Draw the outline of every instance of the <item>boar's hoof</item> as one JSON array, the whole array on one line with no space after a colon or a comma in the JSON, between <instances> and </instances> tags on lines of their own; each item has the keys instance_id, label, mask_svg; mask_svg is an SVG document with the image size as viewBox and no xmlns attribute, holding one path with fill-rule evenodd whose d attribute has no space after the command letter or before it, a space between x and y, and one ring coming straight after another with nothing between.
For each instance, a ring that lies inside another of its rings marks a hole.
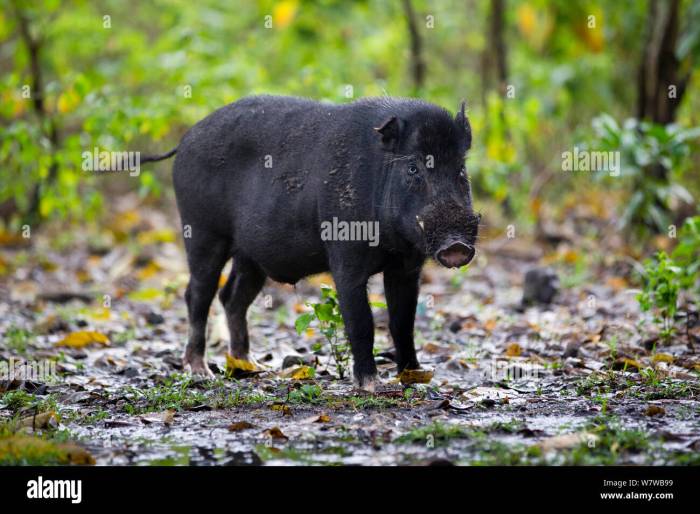
<instances>
[{"instance_id":1,"label":"boar's hoof","mask_svg":"<svg viewBox=\"0 0 700 514\"><path fill-rule=\"evenodd\" d=\"M378 383L376 375L370 375L368 376L362 376L355 379L355 386L356 388L369 393L375 393Z\"/></svg>"},{"instance_id":2,"label":"boar's hoof","mask_svg":"<svg viewBox=\"0 0 700 514\"><path fill-rule=\"evenodd\" d=\"M203 357L188 357L186 354L183 358L183 366L185 370L189 370L193 376L201 377L211 379L216 378L212 372L207 365Z\"/></svg>"}]
</instances>

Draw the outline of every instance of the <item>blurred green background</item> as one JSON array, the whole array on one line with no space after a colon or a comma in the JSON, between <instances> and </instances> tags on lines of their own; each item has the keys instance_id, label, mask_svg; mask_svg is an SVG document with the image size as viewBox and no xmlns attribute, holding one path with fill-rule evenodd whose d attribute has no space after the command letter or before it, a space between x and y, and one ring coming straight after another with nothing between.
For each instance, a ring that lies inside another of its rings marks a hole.
<instances>
[{"instance_id":1,"label":"blurred green background","mask_svg":"<svg viewBox=\"0 0 700 514\"><path fill-rule=\"evenodd\" d=\"M477 207L486 212L493 227L515 218L537 228L544 216L561 217L582 204L598 216L612 216L626 234L643 242L693 213L700 188L697 147L700 104L697 69L700 58L700 1L488 0L401 1L269 0L238 2L206 0L111 1L1 0L0 23L0 213L4 230L16 230L23 224L57 219L80 223L97 220L107 211L115 193L138 190L144 202L172 202L168 162L152 165L138 177L95 175L81 170L81 153L96 148L115 151L138 150L153 154L173 148L186 129L216 108L252 93L279 93L339 102L375 95L416 96L455 110L461 98L467 100L474 133L473 149L468 161ZM623 172L619 178L603 173L562 172L562 153L574 147L621 151Z\"/></svg>"}]
</instances>

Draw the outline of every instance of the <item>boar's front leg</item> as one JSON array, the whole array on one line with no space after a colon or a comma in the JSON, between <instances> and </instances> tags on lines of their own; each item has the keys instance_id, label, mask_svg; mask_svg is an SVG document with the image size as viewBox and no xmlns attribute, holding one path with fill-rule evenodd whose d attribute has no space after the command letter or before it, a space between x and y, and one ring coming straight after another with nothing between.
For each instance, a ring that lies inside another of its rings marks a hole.
<instances>
[{"instance_id":1,"label":"boar's front leg","mask_svg":"<svg viewBox=\"0 0 700 514\"><path fill-rule=\"evenodd\" d=\"M410 271L394 268L389 268L384 270L384 285L389 315L389 327L396 351L396 360L399 373L405 369L418 369L419 365L416 355L414 343L414 326L419 287L420 270Z\"/></svg>"},{"instance_id":2,"label":"boar's front leg","mask_svg":"<svg viewBox=\"0 0 700 514\"><path fill-rule=\"evenodd\" d=\"M374 326L372 314L367 295L367 279L360 280L350 279L339 273L333 273L334 280L337 288L340 310L344 321L346 333L349 339L352 352L354 377L358 387L368 391L374 391L376 381L377 369L373 354L374 332Z\"/></svg>"}]
</instances>

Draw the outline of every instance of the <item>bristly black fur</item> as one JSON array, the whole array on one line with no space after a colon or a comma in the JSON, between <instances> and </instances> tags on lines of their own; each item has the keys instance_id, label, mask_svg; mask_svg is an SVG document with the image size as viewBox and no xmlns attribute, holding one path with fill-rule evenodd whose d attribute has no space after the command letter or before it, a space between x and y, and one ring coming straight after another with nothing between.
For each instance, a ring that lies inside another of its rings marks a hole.
<instances>
[{"instance_id":1,"label":"bristly black fur","mask_svg":"<svg viewBox=\"0 0 700 514\"><path fill-rule=\"evenodd\" d=\"M377 372L372 351L374 330L366 283L371 275L383 271L390 321L390 331L396 347L398 370L419 367L412 339L421 268L426 256L450 255L449 265L461 265L472 257L460 254L461 248L474 248L479 219L473 214L464 157L471 144L471 129L462 105L455 117L440 107L415 99L367 98L343 106L290 97L258 96L245 98L216 111L189 129L176 149L154 160L160 160L177 151L173 177L191 275L186 294L191 329L184 362L196 373L209 373L204 360L206 320L223 265L233 257L233 271L219 296L226 310L231 337L230 352L237 358L247 358L249 347L246 312L267 278L290 283L312 274L329 271L333 274L354 360L354 375L361 386L369 386ZM379 245L369 246L367 241L328 241L321 238L321 223L333 220L379 222Z\"/></svg>"}]
</instances>

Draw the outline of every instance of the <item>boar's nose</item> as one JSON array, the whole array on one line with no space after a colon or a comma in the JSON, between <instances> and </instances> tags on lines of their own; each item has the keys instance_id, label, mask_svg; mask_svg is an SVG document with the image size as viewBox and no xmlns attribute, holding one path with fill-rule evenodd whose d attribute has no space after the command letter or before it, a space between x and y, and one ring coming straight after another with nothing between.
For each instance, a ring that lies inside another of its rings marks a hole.
<instances>
[{"instance_id":1,"label":"boar's nose","mask_svg":"<svg viewBox=\"0 0 700 514\"><path fill-rule=\"evenodd\" d=\"M475 254L475 248L472 246L459 241L448 244L436 252L436 260L446 267L451 268L464 266L472 260Z\"/></svg>"}]
</instances>

